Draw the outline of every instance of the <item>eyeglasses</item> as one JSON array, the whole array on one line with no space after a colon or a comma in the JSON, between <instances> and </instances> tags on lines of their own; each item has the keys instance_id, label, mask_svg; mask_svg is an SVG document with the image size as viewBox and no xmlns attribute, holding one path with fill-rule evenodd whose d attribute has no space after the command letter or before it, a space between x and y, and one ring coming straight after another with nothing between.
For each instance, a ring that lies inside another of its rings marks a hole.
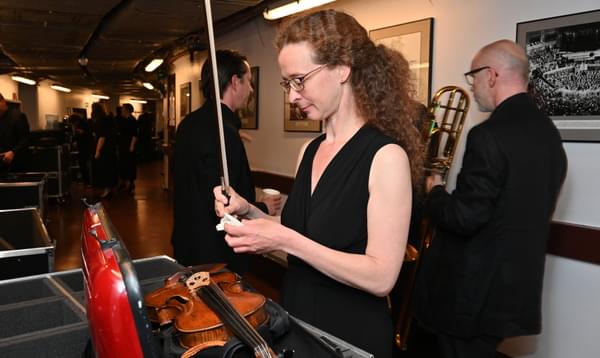
<instances>
[{"instance_id":1,"label":"eyeglasses","mask_svg":"<svg viewBox=\"0 0 600 358\"><path fill-rule=\"evenodd\" d=\"M327 66L327 64L324 64L316 68L303 75L299 76L289 79L281 81L280 84L286 93L287 93L292 89L298 92L302 91L304 89L305 81L312 75L316 73L323 68Z\"/></svg>"},{"instance_id":2,"label":"eyeglasses","mask_svg":"<svg viewBox=\"0 0 600 358\"><path fill-rule=\"evenodd\" d=\"M474 78L475 74L483 70L492 68L489 66L484 66L472 70L468 72L464 73L465 79L468 85L471 86L473 85Z\"/></svg>"}]
</instances>

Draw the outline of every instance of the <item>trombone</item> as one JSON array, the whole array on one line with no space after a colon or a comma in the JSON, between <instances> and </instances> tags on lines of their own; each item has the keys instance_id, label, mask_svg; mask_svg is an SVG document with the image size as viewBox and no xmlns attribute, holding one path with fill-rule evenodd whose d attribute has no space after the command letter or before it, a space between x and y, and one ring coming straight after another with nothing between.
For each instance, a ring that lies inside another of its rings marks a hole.
<instances>
[{"instance_id":1,"label":"trombone","mask_svg":"<svg viewBox=\"0 0 600 358\"><path fill-rule=\"evenodd\" d=\"M446 185L449 171L456 151L468 110L470 106L470 101L467 91L457 86L445 86L436 92L430 104L427 108L426 117L420 128L425 144L426 152L425 171L427 175L438 174L442 176L444 185ZM412 297L421 257L429 246L434 234L434 228L428 217L422 216L416 220L414 226L410 230L415 230L418 238L416 247L408 243L403 267L393 292L396 296L396 313L395 344L402 350L406 350L412 321ZM419 208L413 210L413 215L420 213Z\"/></svg>"}]
</instances>

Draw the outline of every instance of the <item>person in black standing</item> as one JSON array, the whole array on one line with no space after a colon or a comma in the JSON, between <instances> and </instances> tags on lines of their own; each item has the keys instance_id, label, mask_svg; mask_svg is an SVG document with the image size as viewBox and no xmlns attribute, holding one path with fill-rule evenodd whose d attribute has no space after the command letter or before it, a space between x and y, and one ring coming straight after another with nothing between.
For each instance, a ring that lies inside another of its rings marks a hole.
<instances>
[{"instance_id":1,"label":"person in black standing","mask_svg":"<svg viewBox=\"0 0 600 358\"><path fill-rule=\"evenodd\" d=\"M118 153L119 157L118 161L120 189L125 191L129 191L133 190L136 177L136 171L137 167L136 162L136 146L138 135L138 129L136 120L133 114L133 106L128 103L122 104L121 115L117 117L118 139Z\"/></svg>"},{"instance_id":2,"label":"person in black standing","mask_svg":"<svg viewBox=\"0 0 600 358\"><path fill-rule=\"evenodd\" d=\"M525 50L512 41L500 40L483 47L473 58L470 71L464 74L480 110L492 113L488 119L469 131L461 170L457 177L456 188L450 193L446 191L438 174L427 179L428 194L425 209L438 231L424 255L414 295L415 315L420 325L436 335L441 356L445 358L494 358L498 344L506 337L537 334L541 331L541 300L545 258L551 219L566 172L567 162L559 133L548 116L540 111L527 93L529 65Z\"/></svg>"},{"instance_id":3,"label":"person in black standing","mask_svg":"<svg viewBox=\"0 0 600 358\"><path fill-rule=\"evenodd\" d=\"M154 132L154 127L155 115L152 113L146 110L138 118L138 143L137 141L139 159L141 162L145 162L154 159L155 151L152 137Z\"/></svg>"},{"instance_id":4,"label":"person in black standing","mask_svg":"<svg viewBox=\"0 0 600 358\"><path fill-rule=\"evenodd\" d=\"M277 250L288 252L288 267L282 290L282 305L291 314L380 358L392 358L394 341L392 321L386 297L394 285L402 265L410 222L413 184L418 187L422 180L423 142L414 122L416 108L410 96L409 64L400 53L373 42L365 29L352 16L333 10L325 10L291 19L280 28L276 40L282 84L290 102L305 114L308 120L322 120L325 133L306 144L300 153L295 180L281 216L281 221L264 215L232 190L230 201L215 188L216 210L223 216L225 212L245 218L241 226L225 225L227 243L237 252L262 253Z\"/></svg>"},{"instance_id":5,"label":"person in black standing","mask_svg":"<svg viewBox=\"0 0 600 358\"><path fill-rule=\"evenodd\" d=\"M18 110L9 108L5 99L0 93L0 175L5 174L10 171L18 170L19 163L23 168L23 159L26 155L28 149L29 139L29 127L27 117Z\"/></svg>"},{"instance_id":6,"label":"person in black standing","mask_svg":"<svg viewBox=\"0 0 600 358\"><path fill-rule=\"evenodd\" d=\"M116 134L115 124L112 118L106 114L104 107L101 103L97 102L92 104L92 112L91 116L93 124L93 129L95 140L95 148L93 166L93 185L101 191L99 196L103 199L108 197L111 193L112 188L116 187L117 181L117 169L116 165L117 161Z\"/></svg>"},{"instance_id":7,"label":"person in black standing","mask_svg":"<svg viewBox=\"0 0 600 358\"><path fill-rule=\"evenodd\" d=\"M213 85L210 61L206 61L202 68L203 93L207 101L201 108L187 115L178 126L176 137L174 156L175 165L174 184L174 225L172 239L175 259L184 265L192 265L223 262L228 264L228 268L241 274L245 272L247 267L247 257L235 254L227 245L222 232L217 232L215 226L220 222L214 210L213 187L220 183L220 148L214 97L211 90ZM244 146L239 134L241 121L235 112L247 104L248 97L252 91L250 67L245 56L233 50L220 50L216 52L222 103L223 123L230 182L251 201L255 201L255 189ZM263 208L273 214L280 207L280 199L267 198Z\"/></svg>"}]
</instances>

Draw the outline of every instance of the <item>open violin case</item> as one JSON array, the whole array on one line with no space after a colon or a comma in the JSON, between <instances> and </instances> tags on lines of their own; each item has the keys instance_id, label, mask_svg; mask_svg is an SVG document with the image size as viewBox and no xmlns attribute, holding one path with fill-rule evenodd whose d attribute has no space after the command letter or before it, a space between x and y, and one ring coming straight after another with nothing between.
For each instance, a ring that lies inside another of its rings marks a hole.
<instances>
[{"instance_id":1,"label":"open violin case","mask_svg":"<svg viewBox=\"0 0 600 358\"><path fill-rule=\"evenodd\" d=\"M177 338L165 336L170 330L157 331L157 325L150 322L144 300L146 295L163 287L168 277L191 269L183 267L167 256L161 256L132 261L124 245L101 204L85 207L82 223L82 269L52 273L0 281L0 357L158 357L175 357L186 350L176 346ZM288 315L277 305L269 300L269 311L275 311L286 319L286 329L277 333L271 347L281 358L320 357L371 357L371 355ZM254 357L248 350L240 349L227 357ZM211 351L200 351L195 357L213 357L216 350Z\"/></svg>"}]
</instances>

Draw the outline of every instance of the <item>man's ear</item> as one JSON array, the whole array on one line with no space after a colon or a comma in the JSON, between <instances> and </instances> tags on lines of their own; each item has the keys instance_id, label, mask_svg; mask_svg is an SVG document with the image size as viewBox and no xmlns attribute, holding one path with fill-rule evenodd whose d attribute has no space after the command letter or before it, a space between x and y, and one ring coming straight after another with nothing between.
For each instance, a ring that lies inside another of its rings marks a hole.
<instances>
[{"instance_id":1,"label":"man's ear","mask_svg":"<svg viewBox=\"0 0 600 358\"><path fill-rule=\"evenodd\" d=\"M495 85L497 81L498 74L493 68L486 72L488 72L488 83L490 88L493 88Z\"/></svg>"},{"instance_id":2,"label":"man's ear","mask_svg":"<svg viewBox=\"0 0 600 358\"><path fill-rule=\"evenodd\" d=\"M234 89L238 86L239 79L235 74L233 75L232 75L229 82L230 82L230 86Z\"/></svg>"}]
</instances>

